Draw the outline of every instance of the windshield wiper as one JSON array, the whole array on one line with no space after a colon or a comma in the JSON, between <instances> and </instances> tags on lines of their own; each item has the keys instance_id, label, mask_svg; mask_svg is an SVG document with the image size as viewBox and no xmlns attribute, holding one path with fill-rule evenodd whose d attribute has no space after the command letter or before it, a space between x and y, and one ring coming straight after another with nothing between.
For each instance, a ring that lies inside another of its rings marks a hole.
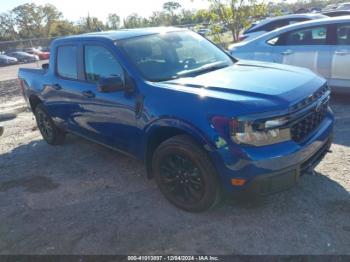
<instances>
[{"instance_id":1,"label":"windshield wiper","mask_svg":"<svg viewBox=\"0 0 350 262\"><path fill-rule=\"evenodd\" d=\"M181 77L185 76L186 75L192 75L192 74L196 75L207 72L212 71L223 68L228 66L230 65L225 62L220 61L208 64L207 64L197 68L188 70L184 70L177 73L176 76Z\"/></svg>"}]
</instances>

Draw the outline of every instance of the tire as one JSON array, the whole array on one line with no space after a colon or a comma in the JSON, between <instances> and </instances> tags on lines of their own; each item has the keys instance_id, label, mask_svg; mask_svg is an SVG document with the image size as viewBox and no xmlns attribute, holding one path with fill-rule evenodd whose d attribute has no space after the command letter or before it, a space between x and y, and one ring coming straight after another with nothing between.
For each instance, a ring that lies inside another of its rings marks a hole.
<instances>
[{"instance_id":1,"label":"tire","mask_svg":"<svg viewBox=\"0 0 350 262\"><path fill-rule=\"evenodd\" d=\"M152 168L156 182L160 190L170 202L181 209L191 212L202 212L214 207L222 200L222 191L218 181L216 171L205 151L190 137L186 135L177 135L161 143L154 153L152 160Z\"/></svg>"},{"instance_id":2,"label":"tire","mask_svg":"<svg viewBox=\"0 0 350 262\"><path fill-rule=\"evenodd\" d=\"M34 113L39 131L46 142L51 145L58 145L63 144L65 136L65 132L57 127L54 123L52 119L49 115L43 104L38 104L35 108Z\"/></svg>"}]
</instances>

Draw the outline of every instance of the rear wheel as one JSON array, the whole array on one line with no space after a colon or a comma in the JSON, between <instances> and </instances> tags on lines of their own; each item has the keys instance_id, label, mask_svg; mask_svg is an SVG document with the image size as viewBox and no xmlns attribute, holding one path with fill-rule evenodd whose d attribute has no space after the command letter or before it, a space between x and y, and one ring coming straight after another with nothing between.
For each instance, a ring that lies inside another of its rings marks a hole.
<instances>
[{"instance_id":1,"label":"rear wheel","mask_svg":"<svg viewBox=\"0 0 350 262\"><path fill-rule=\"evenodd\" d=\"M153 157L152 166L156 181L161 191L169 201L178 207L187 211L194 212L199 212L204 211L216 205L221 199L221 189L217 180L216 172L209 158L203 149L198 146L189 136L184 135L180 135L169 139L162 143L157 149Z\"/></svg>"},{"instance_id":2,"label":"rear wheel","mask_svg":"<svg viewBox=\"0 0 350 262\"><path fill-rule=\"evenodd\" d=\"M51 118L43 105L44 104L38 104L35 108L34 112L38 128L41 134L46 142L51 145L58 145L63 143L64 141L65 136L65 132L56 126Z\"/></svg>"}]
</instances>

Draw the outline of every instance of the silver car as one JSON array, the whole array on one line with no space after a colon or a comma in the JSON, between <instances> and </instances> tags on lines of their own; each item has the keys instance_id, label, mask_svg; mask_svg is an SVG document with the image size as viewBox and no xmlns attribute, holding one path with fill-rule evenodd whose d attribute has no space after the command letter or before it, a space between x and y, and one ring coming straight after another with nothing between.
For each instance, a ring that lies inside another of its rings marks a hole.
<instances>
[{"instance_id":1,"label":"silver car","mask_svg":"<svg viewBox=\"0 0 350 262\"><path fill-rule=\"evenodd\" d=\"M311 13L309 14L293 14L269 18L259 21L255 22L239 36L239 41L246 41L251 40L261 35L281 27L296 23L317 19L326 18L326 15L318 14Z\"/></svg>"},{"instance_id":2,"label":"silver car","mask_svg":"<svg viewBox=\"0 0 350 262\"><path fill-rule=\"evenodd\" d=\"M10 65L15 64L19 61L15 58L7 55L1 54L0 55L0 66L5 65Z\"/></svg>"},{"instance_id":3,"label":"silver car","mask_svg":"<svg viewBox=\"0 0 350 262\"><path fill-rule=\"evenodd\" d=\"M230 53L236 58L280 63L308 68L318 74L326 78L329 84L334 90L344 92L350 93L350 16L342 16L344 17L329 18L299 23L278 29L247 42L238 43L230 47Z\"/></svg>"}]
</instances>

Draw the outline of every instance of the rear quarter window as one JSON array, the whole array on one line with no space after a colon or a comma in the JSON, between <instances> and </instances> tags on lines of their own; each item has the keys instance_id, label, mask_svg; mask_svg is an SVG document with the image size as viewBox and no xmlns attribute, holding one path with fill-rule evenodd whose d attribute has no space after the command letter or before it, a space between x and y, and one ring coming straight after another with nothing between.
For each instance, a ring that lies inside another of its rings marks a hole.
<instances>
[{"instance_id":1,"label":"rear quarter window","mask_svg":"<svg viewBox=\"0 0 350 262\"><path fill-rule=\"evenodd\" d=\"M72 45L68 45L66 46L59 46L57 49L57 62L56 60L57 68L57 74L63 78L76 79L78 78L77 59L77 47Z\"/></svg>"},{"instance_id":2,"label":"rear quarter window","mask_svg":"<svg viewBox=\"0 0 350 262\"><path fill-rule=\"evenodd\" d=\"M339 25L337 26L336 37L337 37L336 41L337 45L350 45L350 23L348 24Z\"/></svg>"}]
</instances>

